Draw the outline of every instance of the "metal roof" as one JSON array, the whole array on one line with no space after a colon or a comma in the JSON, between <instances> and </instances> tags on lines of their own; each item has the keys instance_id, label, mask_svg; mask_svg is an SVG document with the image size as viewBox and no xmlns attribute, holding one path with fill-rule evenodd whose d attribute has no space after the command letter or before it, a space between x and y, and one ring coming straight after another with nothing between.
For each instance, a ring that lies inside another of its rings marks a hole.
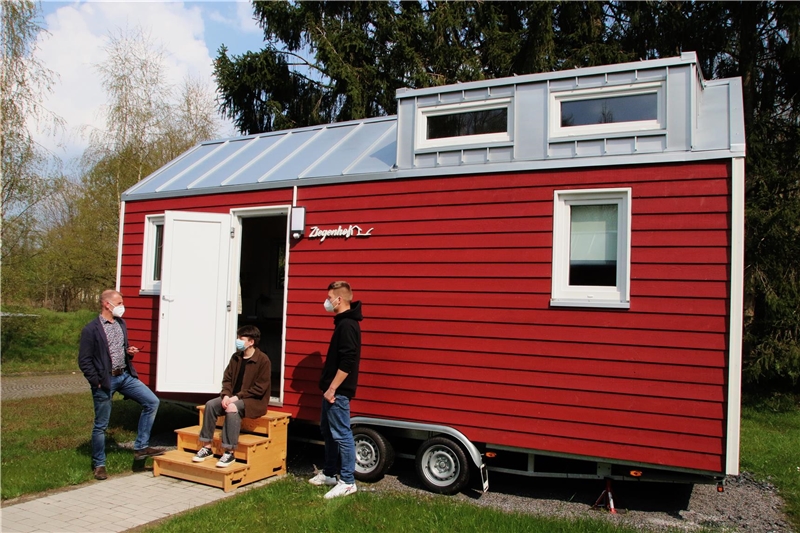
<instances>
[{"instance_id":1,"label":"metal roof","mask_svg":"<svg viewBox=\"0 0 800 533\"><path fill-rule=\"evenodd\" d=\"M232 191L244 188L284 186L293 186L298 180L390 172L396 161L396 116L384 117L295 129L200 143L126 191L122 200L133 200L138 198Z\"/></svg>"},{"instance_id":2,"label":"metal roof","mask_svg":"<svg viewBox=\"0 0 800 533\"><path fill-rule=\"evenodd\" d=\"M693 52L678 57L560 71L410 90L398 90L398 115L336 123L200 143L129 189L122 196L123 201L222 193L249 190L360 181L508 172L634 164L679 162L745 156L744 127L740 78L703 81ZM599 91L631 86L638 83L648 83L663 95L664 116L659 125L640 128L634 120L629 129L553 133L551 124L558 111L553 94L581 90ZM426 145L417 142L425 126L421 117L438 107L469 109L469 104L495 101L500 97L510 102L508 138L496 141L457 136L454 143Z\"/></svg>"}]
</instances>

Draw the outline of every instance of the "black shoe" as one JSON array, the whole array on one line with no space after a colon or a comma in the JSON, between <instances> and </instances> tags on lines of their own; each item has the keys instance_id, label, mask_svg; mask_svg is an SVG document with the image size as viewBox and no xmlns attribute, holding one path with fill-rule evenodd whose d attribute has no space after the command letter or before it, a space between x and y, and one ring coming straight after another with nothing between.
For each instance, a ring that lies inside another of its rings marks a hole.
<instances>
[{"instance_id":1,"label":"black shoe","mask_svg":"<svg viewBox=\"0 0 800 533\"><path fill-rule=\"evenodd\" d=\"M234 463L235 463L235 459L233 450L226 450L216 464L216 466L221 468L226 467Z\"/></svg>"},{"instance_id":2,"label":"black shoe","mask_svg":"<svg viewBox=\"0 0 800 533\"><path fill-rule=\"evenodd\" d=\"M151 447L149 447L139 450L134 450L134 460L140 460L161 455L166 452L165 450Z\"/></svg>"},{"instance_id":3,"label":"black shoe","mask_svg":"<svg viewBox=\"0 0 800 533\"><path fill-rule=\"evenodd\" d=\"M107 477L107 472L105 466L99 466L93 469L94 478L98 480L106 480L108 476Z\"/></svg>"}]
</instances>

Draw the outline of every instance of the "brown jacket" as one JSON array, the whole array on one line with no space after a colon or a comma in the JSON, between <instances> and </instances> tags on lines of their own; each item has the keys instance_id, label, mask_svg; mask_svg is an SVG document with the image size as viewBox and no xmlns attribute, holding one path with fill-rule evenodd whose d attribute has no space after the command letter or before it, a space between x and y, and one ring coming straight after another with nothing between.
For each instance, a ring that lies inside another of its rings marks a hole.
<instances>
[{"instance_id":1,"label":"brown jacket","mask_svg":"<svg viewBox=\"0 0 800 533\"><path fill-rule=\"evenodd\" d=\"M232 396L232 389L242 363L246 364L241 390L237 396L244 401L244 418L257 418L266 414L270 398L271 380L271 364L268 356L256 348L253 356L248 360L243 359L243 352L235 352L232 357L224 373L222 390L219 397Z\"/></svg>"}]
</instances>

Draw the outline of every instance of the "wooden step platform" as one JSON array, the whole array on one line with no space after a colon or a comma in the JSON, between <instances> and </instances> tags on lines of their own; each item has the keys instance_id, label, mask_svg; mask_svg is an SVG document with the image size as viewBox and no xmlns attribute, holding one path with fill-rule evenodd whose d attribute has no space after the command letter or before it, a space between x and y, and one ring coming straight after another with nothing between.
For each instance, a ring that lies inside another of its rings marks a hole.
<instances>
[{"instance_id":1,"label":"wooden step platform","mask_svg":"<svg viewBox=\"0 0 800 533\"><path fill-rule=\"evenodd\" d=\"M290 414L281 412L269 411L265 416L255 419L243 419L239 441L234 452L236 460L234 464L221 468L216 467L218 456L222 454L221 430L215 430L211 446L216 456L197 463L191 460L201 445L199 441L200 425L177 429L177 449L154 458L154 476L165 475L218 487L227 492L241 486L257 481L286 473L287 428ZM199 406L199 419L202 424L204 406ZM217 422L221 428L224 417L220 417Z\"/></svg>"}]
</instances>

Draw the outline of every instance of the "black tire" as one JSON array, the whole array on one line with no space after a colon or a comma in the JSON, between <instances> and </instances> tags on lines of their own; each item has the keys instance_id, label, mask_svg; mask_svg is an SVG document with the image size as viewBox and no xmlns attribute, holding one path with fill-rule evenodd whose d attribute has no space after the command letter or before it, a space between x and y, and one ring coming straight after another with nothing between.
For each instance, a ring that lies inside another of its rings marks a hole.
<instances>
[{"instance_id":1,"label":"black tire","mask_svg":"<svg viewBox=\"0 0 800 533\"><path fill-rule=\"evenodd\" d=\"M356 461L355 468L355 478L360 481L370 482L378 480L390 469L394 462L395 456L394 450L391 444L380 432L368 427L354 427L352 431L354 436Z\"/></svg>"},{"instance_id":2,"label":"black tire","mask_svg":"<svg viewBox=\"0 0 800 533\"><path fill-rule=\"evenodd\" d=\"M417 474L423 484L429 491L440 494L454 494L462 490L468 484L470 476L470 468L467 457L461 446L449 438L441 436L437 436L427 440L419 448L415 460Z\"/></svg>"}]
</instances>

